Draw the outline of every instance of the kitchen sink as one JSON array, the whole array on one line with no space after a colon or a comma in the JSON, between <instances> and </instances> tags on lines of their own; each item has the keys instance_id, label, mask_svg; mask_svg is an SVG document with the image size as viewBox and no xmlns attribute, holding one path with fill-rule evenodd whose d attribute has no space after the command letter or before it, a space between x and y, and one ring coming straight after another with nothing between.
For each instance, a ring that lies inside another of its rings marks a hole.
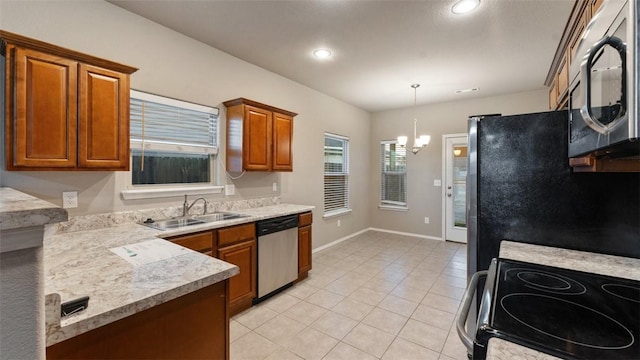
<instances>
[{"instance_id":1,"label":"kitchen sink","mask_svg":"<svg viewBox=\"0 0 640 360\"><path fill-rule=\"evenodd\" d=\"M194 217L194 219L200 220L206 222L213 222L227 220L236 219L241 218L248 217L248 215L238 214L232 213L219 212L215 213L203 215L202 215Z\"/></svg>"},{"instance_id":2,"label":"kitchen sink","mask_svg":"<svg viewBox=\"0 0 640 360\"><path fill-rule=\"evenodd\" d=\"M234 219L248 217L249 215L221 212L218 212L209 214L190 217L185 217L154 221L150 219L142 223L143 225L162 230L172 229L189 226Z\"/></svg>"},{"instance_id":3,"label":"kitchen sink","mask_svg":"<svg viewBox=\"0 0 640 360\"><path fill-rule=\"evenodd\" d=\"M143 225L144 225L161 230L171 229L188 226L202 224L206 221L190 218L179 218L175 219L162 220L151 222L144 222Z\"/></svg>"}]
</instances>

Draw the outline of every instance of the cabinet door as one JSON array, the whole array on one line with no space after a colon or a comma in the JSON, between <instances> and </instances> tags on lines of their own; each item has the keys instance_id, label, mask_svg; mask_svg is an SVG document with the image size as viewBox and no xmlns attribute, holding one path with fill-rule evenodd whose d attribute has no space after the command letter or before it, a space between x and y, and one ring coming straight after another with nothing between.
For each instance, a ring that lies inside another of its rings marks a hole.
<instances>
[{"instance_id":1,"label":"cabinet door","mask_svg":"<svg viewBox=\"0 0 640 360\"><path fill-rule=\"evenodd\" d=\"M568 50L563 57L560 63L559 69L557 75L558 100L561 102L567 93L569 80Z\"/></svg>"},{"instance_id":2,"label":"cabinet door","mask_svg":"<svg viewBox=\"0 0 640 360\"><path fill-rule=\"evenodd\" d=\"M245 111L243 133L243 161L245 170L271 170L272 154L272 112L256 107L245 105Z\"/></svg>"},{"instance_id":3,"label":"cabinet door","mask_svg":"<svg viewBox=\"0 0 640 360\"><path fill-rule=\"evenodd\" d=\"M129 75L107 70L99 67L81 64L79 86L80 90L79 113L79 166L83 167L116 170L129 170Z\"/></svg>"},{"instance_id":4,"label":"cabinet door","mask_svg":"<svg viewBox=\"0 0 640 360\"><path fill-rule=\"evenodd\" d=\"M256 275L257 257L256 244L255 240L251 240L223 248L219 248L218 255L219 259L233 264L239 267L240 273L234 276L229 279L228 296L229 301L230 315L232 316L252 306L252 302L256 295Z\"/></svg>"},{"instance_id":5,"label":"cabinet door","mask_svg":"<svg viewBox=\"0 0 640 360\"><path fill-rule=\"evenodd\" d=\"M7 154L13 154L11 161L7 161L7 167L44 167L63 168L76 167L77 153L76 145L77 113L76 107L77 95L77 62L32 50L14 47L11 51L12 60L7 73L13 72L11 79L12 89L9 88L7 106L11 106L12 115L7 117L8 122L12 120L11 129L7 134Z\"/></svg>"},{"instance_id":6,"label":"cabinet door","mask_svg":"<svg viewBox=\"0 0 640 360\"><path fill-rule=\"evenodd\" d=\"M299 228L298 231L298 280L300 280L307 277L309 271L312 267L312 229L311 225L307 225Z\"/></svg>"},{"instance_id":7,"label":"cabinet door","mask_svg":"<svg viewBox=\"0 0 640 360\"><path fill-rule=\"evenodd\" d=\"M273 141L274 145L273 162L273 170L282 171L293 171L292 147L293 131L293 117L284 114L274 113L273 118L274 125L273 128Z\"/></svg>"}]
</instances>

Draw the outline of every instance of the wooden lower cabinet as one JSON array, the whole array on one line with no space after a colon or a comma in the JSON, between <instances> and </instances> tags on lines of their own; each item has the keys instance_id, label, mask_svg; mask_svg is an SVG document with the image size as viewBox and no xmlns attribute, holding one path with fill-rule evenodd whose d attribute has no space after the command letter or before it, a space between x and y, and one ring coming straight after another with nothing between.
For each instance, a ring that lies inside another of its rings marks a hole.
<instances>
[{"instance_id":1,"label":"wooden lower cabinet","mask_svg":"<svg viewBox=\"0 0 640 360\"><path fill-rule=\"evenodd\" d=\"M231 263L239 267L240 273L230 279L228 292L229 306L231 316L251 307L253 303L253 299L257 296L257 247L256 240L255 223L239 225L224 228L217 230L218 244L217 258L226 262Z\"/></svg>"},{"instance_id":2,"label":"wooden lower cabinet","mask_svg":"<svg viewBox=\"0 0 640 360\"><path fill-rule=\"evenodd\" d=\"M308 277L308 273L312 268L312 213L308 212L299 215L298 242L298 277L297 282L307 278Z\"/></svg>"},{"instance_id":3,"label":"wooden lower cabinet","mask_svg":"<svg viewBox=\"0 0 640 360\"><path fill-rule=\"evenodd\" d=\"M256 288L257 260L257 248L255 239L254 239L218 249L218 258L226 262L234 264L240 268L240 273L229 279L229 285L228 294L230 315L232 316L252 306L253 300L257 294Z\"/></svg>"},{"instance_id":4,"label":"wooden lower cabinet","mask_svg":"<svg viewBox=\"0 0 640 360\"><path fill-rule=\"evenodd\" d=\"M46 359L229 359L229 316L226 297L228 279L183 296L53 345L46 348Z\"/></svg>"}]
</instances>

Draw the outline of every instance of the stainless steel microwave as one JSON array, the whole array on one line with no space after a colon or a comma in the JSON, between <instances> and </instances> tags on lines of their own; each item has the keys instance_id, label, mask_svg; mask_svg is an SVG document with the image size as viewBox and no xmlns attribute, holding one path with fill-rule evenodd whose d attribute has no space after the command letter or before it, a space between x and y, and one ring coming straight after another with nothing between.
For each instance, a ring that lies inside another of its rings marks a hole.
<instances>
[{"instance_id":1,"label":"stainless steel microwave","mask_svg":"<svg viewBox=\"0 0 640 360\"><path fill-rule=\"evenodd\" d=\"M639 45L638 28L640 24L638 18L638 0L606 0L587 26L579 42L574 61L570 65L569 130L569 157L577 157L592 154L597 156L626 157L640 155L638 84L638 51Z\"/></svg>"}]
</instances>

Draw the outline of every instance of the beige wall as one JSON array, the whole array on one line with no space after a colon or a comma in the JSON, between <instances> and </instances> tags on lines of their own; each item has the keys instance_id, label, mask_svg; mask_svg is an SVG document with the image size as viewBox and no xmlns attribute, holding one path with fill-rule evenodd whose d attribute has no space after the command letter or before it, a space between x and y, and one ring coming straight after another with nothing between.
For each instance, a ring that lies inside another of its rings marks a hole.
<instances>
[{"instance_id":1,"label":"beige wall","mask_svg":"<svg viewBox=\"0 0 640 360\"><path fill-rule=\"evenodd\" d=\"M393 139L401 132L410 135L414 110L410 108L371 114L236 58L103 1L13 1L1 0L0 5L0 23L3 29L140 68L131 78L132 88L218 107L223 120L225 114L222 102L237 97L245 97L296 112L294 131L294 173L247 173L241 179L231 180L219 171L221 183L235 183L237 194L230 199L241 199L280 195L284 202L314 205L314 248L370 227L382 228L440 238L441 229L441 188L433 187L433 179L441 179L441 134L466 132L466 117L471 114L498 112L508 114L544 111L547 106L546 90L512 95L425 106L418 108L419 132L432 135L431 145L416 155L409 154L409 212L382 211L377 208L379 193L379 141ZM0 183L61 205L61 191L79 191L79 208L70 210L71 215L117 211L181 204L181 197L147 200L124 201L119 192L127 186L127 178L122 172L11 172L1 171ZM323 135L325 131L350 137L351 205L353 213L329 219L322 219L323 175ZM216 201L229 199L222 195L208 195L207 200ZM422 222L426 215L432 220L428 226ZM273 182L278 183L278 192L271 191Z\"/></svg>"},{"instance_id":2,"label":"beige wall","mask_svg":"<svg viewBox=\"0 0 640 360\"><path fill-rule=\"evenodd\" d=\"M247 173L240 179L232 181L221 175L222 183L234 183L236 187L235 199L279 195L284 202L314 205L314 248L369 227L369 130L370 114L362 110L238 59L103 1L13 1L1 0L0 5L0 23L2 29L140 68L132 77L131 86L136 89L209 105L218 106L224 119L223 101L239 97L245 97L298 113L294 123L294 173ZM126 178L122 173L106 172L11 172L1 171L0 185L9 186L60 205L62 191L79 191L79 208L70 210L71 215L106 212L181 204L181 197L150 200L123 201L119 192L126 186ZM351 140L352 187L351 191L352 213L340 217L343 226L337 228L336 219L322 220L323 135L324 131L349 136ZM207 195L208 200L214 201L227 199L222 195ZM273 193L272 182L279 183L279 190Z\"/></svg>"},{"instance_id":3,"label":"beige wall","mask_svg":"<svg viewBox=\"0 0 640 360\"><path fill-rule=\"evenodd\" d=\"M548 111L548 96L547 89L510 95L465 100L395 110L376 113L372 115L370 173L371 184L370 203L370 226L395 231L403 232L436 238L442 238L442 187L434 187L434 179L443 179L442 170L442 134L467 133L467 118L471 115L498 113L506 115L544 111ZM418 116L418 134L430 134L431 140L430 145L415 155L409 152L407 161L408 211L404 212L379 209L380 169L380 140L394 140L398 135L408 135L412 144L413 122L414 114ZM430 217L430 224L424 224L424 217Z\"/></svg>"}]
</instances>

